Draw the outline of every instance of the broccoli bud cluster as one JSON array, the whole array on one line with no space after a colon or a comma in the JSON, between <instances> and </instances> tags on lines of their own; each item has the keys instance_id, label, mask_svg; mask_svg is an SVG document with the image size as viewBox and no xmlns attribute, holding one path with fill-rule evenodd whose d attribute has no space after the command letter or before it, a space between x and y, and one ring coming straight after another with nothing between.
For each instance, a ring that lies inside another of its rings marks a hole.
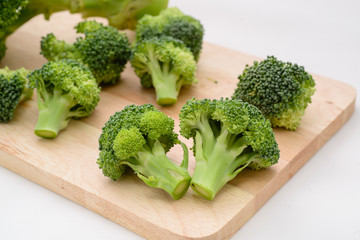
<instances>
[{"instance_id":1,"label":"broccoli bud cluster","mask_svg":"<svg viewBox=\"0 0 360 240\"><path fill-rule=\"evenodd\" d=\"M240 99L254 105L259 108L266 118L270 119L273 127L284 127L290 130L294 130L299 126L301 118L304 114L306 108L311 101L311 97L315 91L315 82L310 74L305 71L304 67L288 62L283 62L277 59L273 55L260 62L255 61L252 66L247 65L241 75L239 75L239 81L233 97L235 99Z\"/></svg>"}]
</instances>

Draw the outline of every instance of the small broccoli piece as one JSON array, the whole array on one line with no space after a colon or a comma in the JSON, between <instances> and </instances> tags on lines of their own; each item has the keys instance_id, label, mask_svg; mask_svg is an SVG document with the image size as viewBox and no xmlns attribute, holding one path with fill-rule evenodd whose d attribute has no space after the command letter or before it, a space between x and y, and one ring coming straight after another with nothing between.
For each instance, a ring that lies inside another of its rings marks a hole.
<instances>
[{"instance_id":1,"label":"small broccoli piece","mask_svg":"<svg viewBox=\"0 0 360 240\"><path fill-rule=\"evenodd\" d=\"M182 86L188 84L197 83L197 79L195 77L196 67L196 63L193 56L188 48L186 48L182 42L170 37L163 37L157 38L146 39L137 43L133 50L130 62L141 82L142 86L147 87L155 87L157 102L160 105L171 105L176 103L179 92Z\"/></svg>"},{"instance_id":2,"label":"small broccoli piece","mask_svg":"<svg viewBox=\"0 0 360 240\"><path fill-rule=\"evenodd\" d=\"M99 101L100 89L97 84L95 79L89 69L74 60L66 59L49 62L45 64L41 68L34 71L28 77L31 86L36 88L38 99L38 103L39 117L34 131L36 135L45 138L55 138L59 131L66 128L71 118L79 119L90 116L92 112L95 108Z\"/></svg>"},{"instance_id":3,"label":"small broccoli piece","mask_svg":"<svg viewBox=\"0 0 360 240\"><path fill-rule=\"evenodd\" d=\"M269 120L265 119L260 111L254 106L240 100L233 100L227 99L213 100L205 99L201 100L193 99L188 101L182 108L180 114L180 134L188 139L193 137L194 143L193 149L196 162L196 165L191 184L192 189L208 200L212 200L222 187L246 167L256 170L268 167L278 162L279 156L279 150Z\"/></svg>"},{"instance_id":4,"label":"small broccoli piece","mask_svg":"<svg viewBox=\"0 0 360 240\"><path fill-rule=\"evenodd\" d=\"M31 98L33 94L33 89L28 87L27 75L31 72L23 68L15 70L11 70L7 67L0 69L0 122L8 122L13 119L15 109L16 109L20 102L22 102Z\"/></svg>"},{"instance_id":5,"label":"small broccoli piece","mask_svg":"<svg viewBox=\"0 0 360 240\"><path fill-rule=\"evenodd\" d=\"M186 15L177 8L173 7L161 11L161 13L157 16L146 15L140 19L136 27L136 41L140 41L154 37L169 36L182 41L192 52L196 61L198 60L202 47L203 37L204 33L204 29L200 21L192 17L193 16Z\"/></svg>"},{"instance_id":6,"label":"small broccoli piece","mask_svg":"<svg viewBox=\"0 0 360 240\"><path fill-rule=\"evenodd\" d=\"M260 109L266 118L270 120L273 127L283 127L290 130L295 130L300 125L301 117L303 116L308 105L311 101L311 97L315 91L315 82L310 74L305 71L304 67L288 62L283 62L277 59L273 56L268 56L267 59L260 62L255 61L253 66L246 66L242 74L238 76L239 82L233 96L234 99L240 99L254 105Z\"/></svg>"},{"instance_id":7,"label":"small broccoli piece","mask_svg":"<svg viewBox=\"0 0 360 240\"><path fill-rule=\"evenodd\" d=\"M113 26L119 29L135 29L138 20L145 14L156 15L162 10L167 8L168 0L83 0L5 0L1 0L0 5L0 61L5 53L6 47L5 42L7 37L32 18L40 14L44 14L45 19L49 19L50 15L56 12L69 10L72 13L81 13L83 18L92 17L94 16L106 18L111 26Z\"/></svg>"},{"instance_id":8,"label":"small broccoli piece","mask_svg":"<svg viewBox=\"0 0 360 240\"><path fill-rule=\"evenodd\" d=\"M139 178L151 187L160 188L166 191L175 199L181 198L186 192L189 186L191 178L187 171L188 161L187 148L178 139L178 135L173 131L174 127L174 120L158 110L151 104L144 105L128 105L122 111L118 112L111 116L103 128L102 134L99 139L99 147L100 153L97 162L104 175L114 180L119 179L123 174L127 166L133 169ZM182 144L184 152L184 160L180 167L175 164L165 155L175 144Z\"/></svg>"},{"instance_id":9,"label":"small broccoli piece","mask_svg":"<svg viewBox=\"0 0 360 240\"><path fill-rule=\"evenodd\" d=\"M120 75L131 55L130 43L125 33L119 33L116 28L109 26L103 26L103 24L93 21L85 21L78 24L75 28L78 33L84 33L86 38L79 37L74 44L70 44L63 41L57 40L55 36L51 33L41 39L41 54L50 61L63 59L65 58L77 60L87 66L92 72L98 83L109 83L114 84L119 80Z\"/></svg>"}]
</instances>

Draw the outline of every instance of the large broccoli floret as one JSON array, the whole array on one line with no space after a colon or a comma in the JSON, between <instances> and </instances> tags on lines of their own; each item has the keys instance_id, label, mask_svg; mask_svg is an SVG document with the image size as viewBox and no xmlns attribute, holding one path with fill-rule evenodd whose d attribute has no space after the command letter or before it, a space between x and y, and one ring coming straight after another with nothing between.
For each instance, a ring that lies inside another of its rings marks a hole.
<instances>
[{"instance_id":1,"label":"large broccoli floret","mask_svg":"<svg viewBox=\"0 0 360 240\"><path fill-rule=\"evenodd\" d=\"M162 189L166 191L175 199L181 198L186 192L189 186L191 178L187 171L188 158L186 145L182 144L184 151L184 160L180 167L174 164L165 154L176 144L180 144L177 134L173 131L174 127L174 120L158 110L151 104L143 105L128 105L122 111L118 112L111 116L103 128L103 131L99 139L99 145L100 155L97 162L104 175L116 180L120 178L124 172L126 166L132 168L139 178L140 178L149 186Z\"/></svg>"},{"instance_id":2,"label":"large broccoli floret","mask_svg":"<svg viewBox=\"0 0 360 240\"><path fill-rule=\"evenodd\" d=\"M66 128L71 118L79 119L89 116L95 108L99 100L100 89L97 84L95 79L89 69L74 60L66 59L50 62L44 64L41 68L34 71L29 75L29 79L31 86L36 88L38 100L39 117L35 129L35 134L41 137L48 138L55 138L60 130Z\"/></svg>"},{"instance_id":3,"label":"large broccoli floret","mask_svg":"<svg viewBox=\"0 0 360 240\"><path fill-rule=\"evenodd\" d=\"M200 21L192 17L193 16L186 15L177 8L173 7L161 11L161 13L157 16L146 15L140 19L136 27L136 41L142 41L142 40L155 37L168 36L181 40L192 52L196 60L198 60L202 47L203 36L204 34L204 29Z\"/></svg>"},{"instance_id":4,"label":"large broccoli floret","mask_svg":"<svg viewBox=\"0 0 360 240\"><path fill-rule=\"evenodd\" d=\"M0 122L8 122L13 119L14 112L20 102L27 100L31 98L33 94L33 89L28 87L28 83L27 76L29 73L29 71L23 68L15 70L11 70L7 67L3 68L5 69L0 69Z\"/></svg>"},{"instance_id":5,"label":"large broccoli floret","mask_svg":"<svg viewBox=\"0 0 360 240\"><path fill-rule=\"evenodd\" d=\"M78 33L84 33L86 37L78 37L75 43L71 44L64 41L57 40L55 36L51 33L41 39L41 53L50 61L64 59L64 58L73 59L78 61L89 67L98 83L115 83L119 80L120 75L131 55L130 43L125 33L119 33L116 28L109 26L103 26L103 24L93 21L85 21L78 24L75 28Z\"/></svg>"},{"instance_id":6,"label":"large broccoli floret","mask_svg":"<svg viewBox=\"0 0 360 240\"><path fill-rule=\"evenodd\" d=\"M207 99L199 100L193 99L188 101L183 107L180 113L180 134L188 139L193 137L194 143L193 149L196 162L196 166L191 182L191 186L195 191L208 200L212 200L222 187L242 170L247 167L255 170L269 167L277 162L279 158L279 150L269 121L265 119L260 111L254 106L240 100L232 100L228 99L212 100Z\"/></svg>"},{"instance_id":7,"label":"large broccoli floret","mask_svg":"<svg viewBox=\"0 0 360 240\"><path fill-rule=\"evenodd\" d=\"M81 13L84 18L91 17L93 16L106 18L111 26L113 26L119 29L134 29L138 20L145 14L156 15L162 10L166 8L168 4L168 0L83 0L3 0L0 3L0 61L5 53L6 48L5 41L8 36L29 20L39 14L44 14L45 18L48 19L52 13L67 10L73 13Z\"/></svg>"},{"instance_id":8,"label":"large broccoli floret","mask_svg":"<svg viewBox=\"0 0 360 240\"><path fill-rule=\"evenodd\" d=\"M259 62L255 61L253 66L247 66L239 77L239 82L232 98L240 99L256 106L263 112L264 116L270 120L273 127L284 127L290 130L294 130L298 127L308 105L311 101L311 97L315 91L315 82L310 74L305 71L304 67L288 62L283 62L276 59L273 55L264 60Z\"/></svg>"},{"instance_id":9,"label":"large broccoli floret","mask_svg":"<svg viewBox=\"0 0 360 240\"><path fill-rule=\"evenodd\" d=\"M160 105L171 105L176 103L179 92L183 85L188 84L197 83L197 79L195 77L196 67L196 63L192 54L190 51L182 42L171 37L163 37L159 38L149 38L137 43L133 50L132 56L130 61L137 75L141 80L141 84L145 87L155 87L157 102Z\"/></svg>"}]
</instances>

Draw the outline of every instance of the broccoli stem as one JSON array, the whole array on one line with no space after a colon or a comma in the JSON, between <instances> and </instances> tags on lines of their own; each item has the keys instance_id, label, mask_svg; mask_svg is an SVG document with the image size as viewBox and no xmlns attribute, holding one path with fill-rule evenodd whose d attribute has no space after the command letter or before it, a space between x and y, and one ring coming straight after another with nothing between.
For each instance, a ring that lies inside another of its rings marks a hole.
<instances>
[{"instance_id":1,"label":"broccoli stem","mask_svg":"<svg viewBox=\"0 0 360 240\"><path fill-rule=\"evenodd\" d=\"M65 96L61 90L54 89L54 92L51 98L47 99L47 102L42 101L38 93L38 101L39 115L37 123L34 131L37 136L45 138L55 138L60 130L66 128L70 119L69 114L70 109L73 105L73 100L70 96L65 94Z\"/></svg>"},{"instance_id":2,"label":"broccoli stem","mask_svg":"<svg viewBox=\"0 0 360 240\"><path fill-rule=\"evenodd\" d=\"M44 18L48 19L51 13L66 10L68 9L70 4L70 0L55 0L50 1L38 0L33 0L29 2L29 4L23 9L22 9L18 19L5 29L6 31L0 33L0 38L5 37L9 35L15 31L25 23L27 22L34 17L40 14L44 14Z\"/></svg>"},{"instance_id":3,"label":"broccoli stem","mask_svg":"<svg viewBox=\"0 0 360 240\"><path fill-rule=\"evenodd\" d=\"M150 59L149 67L151 74L152 79L152 83L155 89L156 94L157 104L162 105L172 105L176 103L179 92L178 84L177 83L178 79L178 75L172 73L170 68L169 63L162 63L162 66L150 53Z\"/></svg>"},{"instance_id":4,"label":"broccoli stem","mask_svg":"<svg viewBox=\"0 0 360 240\"><path fill-rule=\"evenodd\" d=\"M212 139L209 139L209 127L204 126L204 135L201 130L197 131L195 137L195 151L196 165L191 184L192 189L206 199L213 200L218 191L229 181L234 178L237 174L247 166L256 155L253 151L249 151L245 142L244 142L242 137L236 138L222 127L218 136L213 135Z\"/></svg>"},{"instance_id":5,"label":"broccoli stem","mask_svg":"<svg viewBox=\"0 0 360 240\"><path fill-rule=\"evenodd\" d=\"M33 89L25 86L25 87L21 96L20 97L19 102L25 101L29 99L33 96Z\"/></svg>"},{"instance_id":6,"label":"broccoli stem","mask_svg":"<svg viewBox=\"0 0 360 240\"><path fill-rule=\"evenodd\" d=\"M135 29L136 24L137 20L134 16L142 9L147 6L148 6L152 3L147 0L128 0L123 3L123 4L120 11L118 11L116 15L114 15L109 18L109 22L111 25L121 29Z\"/></svg>"},{"instance_id":7,"label":"broccoli stem","mask_svg":"<svg viewBox=\"0 0 360 240\"><path fill-rule=\"evenodd\" d=\"M137 158L135 163L126 162L127 166L128 164L146 184L152 187L159 188L163 189L171 195L173 199L178 200L186 193L189 186L191 178L185 167L188 165L183 163L184 167L178 166L167 157L164 149L159 141L156 141L153 147L147 146L141 151L137 154Z\"/></svg>"},{"instance_id":8,"label":"broccoli stem","mask_svg":"<svg viewBox=\"0 0 360 240\"><path fill-rule=\"evenodd\" d=\"M40 14L44 14L44 18L48 19L52 13L68 10L72 13L82 13L83 18L95 16L100 17L108 18L112 26L122 29L129 28L134 29L136 22L130 18L139 13L146 14L144 13L157 14L161 10L166 8L168 1L166 0L155 0L151 1L147 0L111 0L107 1L101 0L53 0L49 1L43 0L31 0L21 12L19 18L8 27L7 26L6 31L0 31L0 39L4 39L32 18Z\"/></svg>"},{"instance_id":9,"label":"broccoli stem","mask_svg":"<svg viewBox=\"0 0 360 240\"><path fill-rule=\"evenodd\" d=\"M14 32L21 26L28 21L33 17L39 14L39 12L35 12L26 8L22 11L22 13L18 19L9 26L4 29L0 29L0 41L1 41L3 45L5 45L6 39L8 36Z\"/></svg>"},{"instance_id":10,"label":"broccoli stem","mask_svg":"<svg viewBox=\"0 0 360 240\"><path fill-rule=\"evenodd\" d=\"M43 13L46 19L48 19L51 13L65 10L68 8L70 0L61 0L51 1L37 0L33 0L28 3L25 8L21 10L21 13L16 21L12 22L9 26L4 29L0 29L0 61L5 54L6 47L5 42L6 42L6 38L31 19L36 16Z\"/></svg>"},{"instance_id":11,"label":"broccoli stem","mask_svg":"<svg viewBox=\"0 0 360 240\"><path fill-rule=\"evenodd\" d=\"M0 33L0 37L4 42L6 37L13 33L20 27L28 21L34 17L40 14L44 14L45 19L49 19L50 15L53 13L68 10L72 13L81 13L85 17L95 16L108 18L111 17L107 14L117 14L120 10L124 11L130 9L124 9L124 1L114 1L92 0L53 0L49 1L41 0L32 0L22 9L18 19L5 29L1 29ZM121 27L124 23L122 22L128 19L123 19L122 21L118 20L113 24L117 27ZM150 4L148 0L141 0L145 3L140 4L145 6ZM105 5L106 1L108 5L107 9ZM159 7L164 7L159 4ZM160 2L164 2L163 0Z\"/></svg>"},{"instance_id":12,"label":"broccoli stem","mask_svg":"<svg viewBox=\"0 0 360 240\"><path fill-rule=\"evenodd\" d=\"M146 14L158 14L161 9L165 9L167 5L167 0L151 0L153 1L145 0L110 0L106 1L102 0L82 0L82 2L77 6L82 7L81 11L83 18L92 17L103 17L108 18L110 25L120 29L135 29L136 24L141 15ZM72 10L77 12L80 10Z\"/></svg>"},{"instance_id":13,"label":"broccoli stem","mask_svg":"<svg viewBox=\"0 0 360 240\"><path fill-rule=\"evenodd\" d=\"M156 75L152 75L153 83L155 89L156 95L157 104L162 105L172 105L176 103L177 102L178 92L176 89L176 83L177 77L171 75L167 76L161 75L163 76Z\"/></svg>"},{"instance_id":14,"label":"broccoli stem","mask_svg":"<svg viewBox=\"0 0 360 240\"><path fill-rule=\"evenodd\" d=\"M4 29L0 29L0 61L5 54L6 48L5 42L7 37L32 18L40 14L44 14L45 19L49 19L51 14L62 11L69 10L70 13L80 13L83 18L92 17L94 16L107 18L109 21L109 25L113 26L120 29L135 29L137 20L145 14L158 14L161 10L166 8L169 0L90 0L53 0L49 1L43 0L31 0L21 11L19 18L14 21Z\"/></svg>"}]
</instances>

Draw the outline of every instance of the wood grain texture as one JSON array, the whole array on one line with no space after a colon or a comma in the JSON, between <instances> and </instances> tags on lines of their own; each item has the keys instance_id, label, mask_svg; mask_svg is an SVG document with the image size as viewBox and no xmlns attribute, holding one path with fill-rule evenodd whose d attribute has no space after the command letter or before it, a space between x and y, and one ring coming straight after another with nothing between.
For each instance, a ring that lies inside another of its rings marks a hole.
<instances>
[{"instance_id":1,"label":"wood grain texture","mask_svg":"<svg viewBox=\"0 0 360 240\"><path fill-rule=\"evenodd\" d=\"M32 133L37 120L37 108L36 97L22 104L17 110L13 121L6 124L0 124L0 165L90 209L148 239L228 239L250 219L317 151L327 141L335 134L350 117L354 109L356 93L352 87L343 83L320 76L314 75L317 90L312 103L307 109L300 126L295 132L275 128L275 133L281 152L280 162L266 170L257 171L245 170L223 188L212 202L207 201L193 193L191 189L182 199L175 201L162 190L150 188L133 174L128 174L116 182L104 177L96 164L98 153L98 139L103 125L114 112L122 110L128 104L138 104L151 103L173 118L178 126L178 114L184 102L194 96L198 98L215 98L231 96L237 83L237 77L246 64L251 64L256 57L214 45L206 43L199 61L197 75L200 84L182 89L178 103L170 107L156 106L154 90L142 88L129 64L121 76L121 81L114 86L103 88L100 102L92 116L83 120L72 120L67 128L54 140L40 139ZM42 36L50 32L67 41L72 41L77 37L72 28L80 19L79 15L70 15L66 13L59 13L53 15L48 23L40 16L31 20L8 39L8 51L0 66L8 66L14 69L22 66L32 69L41 67L46 61L39 53L39 42ZM177 163L181 162L182 152L178 145L170 151L169 157ZM194 158L190 157L189 169L191 175L195 166ZM191 141L184 140L191 146Z\"/></svg>"}]
</instances>

